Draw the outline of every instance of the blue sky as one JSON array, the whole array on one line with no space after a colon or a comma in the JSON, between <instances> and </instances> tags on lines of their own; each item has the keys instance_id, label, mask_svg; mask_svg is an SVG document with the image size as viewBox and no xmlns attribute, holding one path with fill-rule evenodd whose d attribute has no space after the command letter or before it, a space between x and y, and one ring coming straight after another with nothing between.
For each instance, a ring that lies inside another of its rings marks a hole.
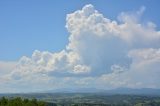
<instances>
[{"instance_id":1,"label":"blue sky","mask_svg":"<svg viewBox=\"0 0 160 106\"><path fill-rule=\"evenodd\" d=\"M160 24L159 20L160 16L158 12L160 9L158 0L117 0L119 1L113 0L67 0L59 0L55 1L51 0L26 0L28 1L20 0L1 0L0 3L0 82L0 92L34 92L66 88L95 88L100 89L129 88L160 88L160 69ZM31 89L27 89L29 85Z\"/></svg>"},{"instance_id":2,"label":"blue sky","mask_svg":"<svg viewBox=\"0 0 160 106\"><path fill-rule=\"evenodd\" d=\"M84 5L89 4L93 4L99 11L103 13L103 15L108 17L112 19L117 19L118 14L123 11L134 11L138 9L142 6L146 6L146 10L143 16L143 22L148 20L152 21L157 24L159 29L160 24L159 20L160 16L157 12L159 9L159 0L134 0L130 1L126 0L100 0L102 1L94 0L70 0L66 2L65 0L56 0L58 1L49 0L45 1L41 0L26 0L28 1L20 0L6 0L8 1L2 0L0 3L0 31L0 59L5 61L10 60L15 60L19 59L22 55L30 56L35 49L42 50L52 51L53 52L62 50L68 42L68 32L65 27L66 21L65 19L67 14L72 12L83 7Z\"/></svg>"}]
</instances>

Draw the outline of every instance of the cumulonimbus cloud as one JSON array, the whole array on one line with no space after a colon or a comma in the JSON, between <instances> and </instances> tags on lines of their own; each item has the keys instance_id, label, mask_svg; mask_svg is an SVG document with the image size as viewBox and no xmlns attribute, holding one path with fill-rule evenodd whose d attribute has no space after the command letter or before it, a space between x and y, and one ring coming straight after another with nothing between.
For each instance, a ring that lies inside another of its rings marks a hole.
<instances>
[{"instance_id":1,"label":"cumulonimbus cloud","mask_svg":"<svg viewBox=\"0 0 160 106\"><path fill-rule=\"evenodd\" d=\"M38 88L41 80L45 85L50 85L50 87L69 87L73 86L77 87L81 87L82 85L86 87L96 87L97 85L102 88L127 87L141 88L143 87L160 88L159 78L160 72L160 49L160 31L155 30L156 25L151 22L145 24L141 24L138 18L143 14L144 8L143 6L139 11L130 14L122 12L118 17L119 21L113 21L109 19L104 17L101 13L96 10L93 5L90 4L85 6L80 10L78 10L70 14L67 14L66 21L66 27L69 33L69 42L66 46L66 48L59 52L53 53L46 51L41 52L37 50L34 51L31 57L27 57L25 56L20 59L14 69L11 73L6 75L14 81L18 81L25 82L27 87L28 82L34 78L36 79L34 84L38 86L32 89ZM55 83L59 80L59 84Z\"/></svg>"}]
</instances>

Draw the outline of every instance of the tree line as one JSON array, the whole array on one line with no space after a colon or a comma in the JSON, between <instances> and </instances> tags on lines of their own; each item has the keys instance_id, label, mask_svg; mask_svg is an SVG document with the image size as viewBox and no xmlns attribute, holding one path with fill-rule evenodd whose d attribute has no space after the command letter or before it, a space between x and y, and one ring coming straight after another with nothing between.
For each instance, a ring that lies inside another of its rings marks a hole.
<instances>
[{"instance_id":1,"label":"tree line","mask_svg":"<svg viewBox=\"0 0 160 106\"><path fill-rule=\"evenodd\" d=\"M37 99L23 99L19 97L13 98L7 98L4 97L0 98L0 106L46 106L46 103L42 101L38 101Z\"/></svg>"}]
</instances>

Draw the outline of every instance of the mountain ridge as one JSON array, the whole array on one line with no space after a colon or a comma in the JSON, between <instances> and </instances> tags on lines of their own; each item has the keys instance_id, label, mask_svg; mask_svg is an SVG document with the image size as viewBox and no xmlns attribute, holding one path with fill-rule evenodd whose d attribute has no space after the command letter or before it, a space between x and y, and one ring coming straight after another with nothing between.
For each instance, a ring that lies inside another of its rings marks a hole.
<instances>
[{"instance_id":1,"label":"mountain ridge","mask_svg":"<svg viewBox=\"0 0 160 106\"><path fill-rule=\"evenodd\" d=\"M160 95L160 89L150 88L119 88L107 90L103 89L91 88L74 88L70 89L64 88L63 89L49 90L44 92L47 93L97 93L112 94L128 94L143 95Z\"/></svg>"}]
</instances>

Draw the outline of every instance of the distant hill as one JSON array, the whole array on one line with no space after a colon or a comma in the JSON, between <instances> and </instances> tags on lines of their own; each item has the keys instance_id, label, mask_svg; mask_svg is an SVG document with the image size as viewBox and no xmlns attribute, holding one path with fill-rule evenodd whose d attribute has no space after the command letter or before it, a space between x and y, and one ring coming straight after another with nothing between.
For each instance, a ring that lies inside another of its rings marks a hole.
<instances>
[{"instance_id":1,"label":"distant hill","mask_svg":"<svg viewBox=\"0 0 160 106\"><path fill-rule=\"evenodd\" d=\"M108 90L101 89L91 88L71 88L73 89L67 88L68 89L64 88L63 89L47 90L48 91L36 92L20 93L12 93L14 96L14 94L18 95L25 94L50 94L57 93L61 94L68 93L92 93L108 95L117 95L115 94L124 95L143 95L160 96L160 89L146 88L137 89L127 88L120 88ZM12 94L10 93L0 93L0 97L3 96L7 96Z\"/></svg>"},{"instance_id":2,"label":"distant hill","mask_svg":"<svg viewBox=\"0 0 160 106\"><path fill-rule=\"evenodd\" d=\"M118 89L108 90L107 89L106 93L115 94L132 94L135 95L133 94L138 95L160 95L160 89L146 88L137 89L127 88L116 88Z\"/></svg>"},{"instance_id":3,"label":"distant hill","mask_svg":"<svg viewBox=\"0 0 160 106\"><path fill-rule=\"evenodd\" d=\"M104 90L93 88L71 88L73 89L69 88L61 88L63 89L49 90L45 92L50 93L95 93L104 91Z\"/></svg>"},{"instance_id":4,"label":"distant hill","mask_svg":"<svg viewBox=\"0 0 160 106\"><path fill-rule=\"evenodd\" d=\"M126 94L141 95L160 95L160 89L146 88L137 89L127 88L119 88L115 89L107 90L92 88L79 88L77 89L59 89L46 91L46 93L97 93L112 94L123 94L121 95Z\"/></svg>"}]
</instances>

